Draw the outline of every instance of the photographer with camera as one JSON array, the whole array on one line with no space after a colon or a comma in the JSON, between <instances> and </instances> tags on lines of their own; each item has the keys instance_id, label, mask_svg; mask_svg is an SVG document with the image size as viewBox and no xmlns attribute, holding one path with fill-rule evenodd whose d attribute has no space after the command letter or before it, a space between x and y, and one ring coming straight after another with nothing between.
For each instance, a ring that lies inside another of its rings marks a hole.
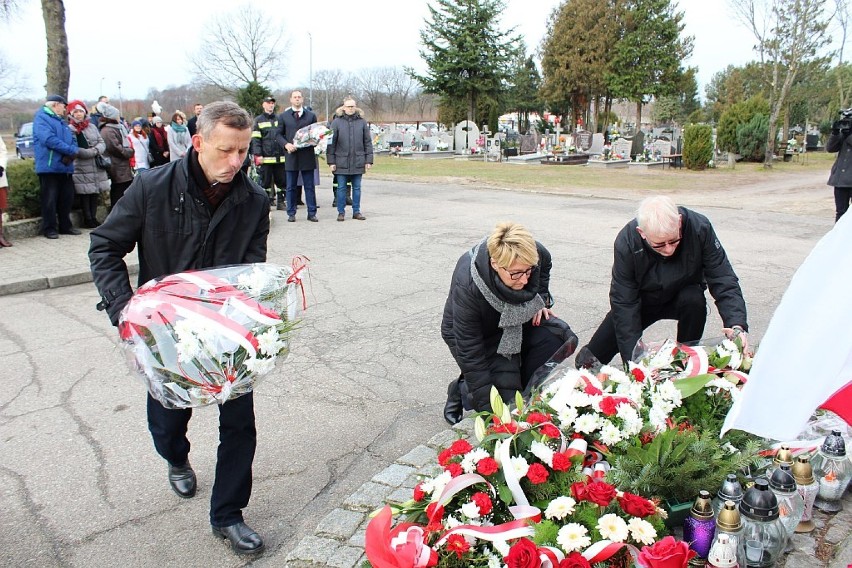
<instances>
[{"instance_id":1,"label":"photographer with camera","mask_svg":"<svg viewBox=\"0 0 852 568\"><path fill-rule=\"evenodd\" d=\"M852 139L849 135L852 131L852 108L840 110L841 119L833 122L831 133L826 144L826 151L830 153L838 152L837 158L833 166L827 184L834 187L834 192L836 211L836 222L848 210L852 194Z\"/></svg>"}]
</instances>

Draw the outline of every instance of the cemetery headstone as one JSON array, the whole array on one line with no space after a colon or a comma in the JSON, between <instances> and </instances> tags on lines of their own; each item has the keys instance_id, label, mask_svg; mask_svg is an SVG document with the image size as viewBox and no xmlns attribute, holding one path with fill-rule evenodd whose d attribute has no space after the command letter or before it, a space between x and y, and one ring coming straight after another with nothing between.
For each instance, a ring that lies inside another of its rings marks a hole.
<instances>
[{"instance_id":1,"label":"cemetery headstone","mask_svg":"<svg viewBox=\"0 0 852 568\"><path fill-rule=\"evenodd\" d=\"M479 128L471 121L465 120L457 124L454 129L454 147L457 152L462 152L471 148L475 147L480 134Z\"/></svg>"},{"instance_id":2,"label":"cemetery headstone","mask_svg":"<svg viewBox=\"0 0 852 568\"><path fill-rule=\"evenodd\" d=\"M588 151L592 144L592 133L586 130L579 130L574 135L574 144L578 152L584 152Z\"/></svg>"},{"instance_id":3,"label":"cemetery headstone","mask_svg":"<svg viewBox=\"0 0 852 568\"><path fill-rule=\"evenodd\" d=\"M656 140L652 145L654 154L660 156L673 154L671 142L667 140Z\"/></svg>"},{"instance_id":4,"label":"cemetery headstone","mask_svg":"<svg viewBox=\"0 0 852 568\"><path fill-rule=\"evenodd\" d=\"M588 150L588 153L592 155L599 155L602 153L604 144L604 133L594 133L592 136L591 145Z\"/></svg>"},{"instance_id":5,"label":"cemetery headstone","mask_svg":"<svg viewBox=\"0 0 852 568\"><path fill-rule=\"evenodd\" d=\"M612 151L614 155L620 155L626 158L630 158L630 154L632 146L632 141L624 138L618 138L612 142Z\"/></svg>"},{"instance_id":6,"label":"cemetery headstone","mask_svg":"<svg viewBox=\"0 0 852 568\"><path fill-rule=\"evenodd\" d=\"M633 135L632 140L632 146L630 152L631 157L643 153L644 149L644 140L645 136L643 132L640 130Z\"/></svg>"}]
</instances>

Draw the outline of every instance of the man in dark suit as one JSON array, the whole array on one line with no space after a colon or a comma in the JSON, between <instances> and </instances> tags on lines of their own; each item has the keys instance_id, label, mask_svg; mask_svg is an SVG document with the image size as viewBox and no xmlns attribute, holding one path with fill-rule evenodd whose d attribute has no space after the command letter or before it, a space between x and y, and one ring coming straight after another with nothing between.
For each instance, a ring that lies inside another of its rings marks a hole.
<instances>
[{"instance_id":1,"label":"man in dark suit","mask_svg":"<svg viewBox=\"0 0 852 568\"><path fill-rule=\"evenodd\" d=\"M316 215L317 209L315 192L314 173L317 164L314 147L296 148L293 142L293 138L299 129L317 122L317 118L315 114L303 106L303 97L301 91L295 90L290 95L291 107L281 114L278 121L283 140L281 141L288 153L285 164L286 176L286 198L288 221L295 222L296 208L296 190L300 171L302 176L308 221L318 222Z\"/></svg>"}]
</instances>

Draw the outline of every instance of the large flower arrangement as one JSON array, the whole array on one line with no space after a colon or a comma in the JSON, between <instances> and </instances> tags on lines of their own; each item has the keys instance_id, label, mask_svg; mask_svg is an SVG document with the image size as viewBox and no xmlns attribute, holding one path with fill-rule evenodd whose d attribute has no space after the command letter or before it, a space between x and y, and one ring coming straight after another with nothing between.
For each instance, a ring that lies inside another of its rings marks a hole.
<instances>
[{"instance_id":1,"label":"large flower arrangement","mask_svg":"<svg viewBox=\"0 0 852 568\"><path fill-rule=\"evenodd\" d=\"M289 353L290 337L304 303L300 274L306 265L303 259L297 259L291 267L262 264L240 265L174 274L147 283L139 288L121 313L119 325L120 337L131 369L143 379L151 395L168 408L185 408L225 402L251 391L256 381L273 370Z\"/></svg>"},{"instance_id":2,"label":"large flower arrangement","mask_svg":"<svg viewBox=\"0 0 852 568\"><path fill-rule=\"evenodd\" d=\"M304 148L312 146L319 146L324 149L332 132L330 128L324 123L314 123L298 129L294 135L293 144L298 148Z\"/></svg>"}]
</instances>

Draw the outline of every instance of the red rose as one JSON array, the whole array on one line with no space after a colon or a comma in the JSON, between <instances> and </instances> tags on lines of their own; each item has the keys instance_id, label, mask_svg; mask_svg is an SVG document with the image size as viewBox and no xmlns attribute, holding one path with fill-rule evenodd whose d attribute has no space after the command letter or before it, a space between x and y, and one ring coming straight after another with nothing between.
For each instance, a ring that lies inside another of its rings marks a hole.
<instances>
[{"instance_id":1,"label":"red rose","mask_svg":"<svg viewBox=\"0 0 852 568\"><path fill-rule=\"evenodd\" d=\"M415 502L421 502L425 497L425 493L422 488L422 484L418 483L414 488L413 493L413 498Z\"/></svg>"},{"instance_id":2,"label":"red rose","mask_svg":"<svg viewBox=\"0 0 852 568\"><path fill-rule=\"evenodd\" d=\"M472 450L472 446L468 441L463 439L459 439L450 446L449 451L454 455L463 455Z\"/></svg>"},{"instance_id":3,"label":"red rose","mask_svg":"<svg viewBox=\"0 0 852 568\"><path fill-rule=\"evenodd\" d=\"M471 501L475 503L479 510L480 515L484 516L488 514L492 511L493 505L491 500L488 494L484 492L478 492L471 497Z\"/></svg>"},{"instance_id":4,"label":"red rose","mask_svg":"<svg viewBox=\"0 0 852 568\"><path fill-rule=\"evenodd\" d=\"M532 463L528 469L527 476L531 483L536 484L541 484L546 482L548 478L549 473L546 467L539 463Z\"/></svg>"},{"instance_id":5,"label":"red rose","mask_svg":"<svg viewBox=\"0 0 852 568\"><path fill-rule=\"evenodd\" d=\"M578 552L572 552L564 559L559 563L559 568L591 568L590 563Z\"/></svg>"},{"instance_id":6,"label":"red rose","mask_svg":"<svg viewBox=\"0 0 852 568\"><path fill-rule=\"evenodd\" d=\"M561 436L560 430L554 425L549 423L544 425L540 428L540 432L544 435L550 438L554 438L555 439Z\"/></svg>"},{"instance_id":7,"label":"red rose","mask_svg":"<svg viewBox=\"0 0 852 568\"><path fill-rule=\"evenodd\" d=\"M571 485L571 491L572 495L577 502L586 500L586 484L582 482L576 482Z\"/></svg>"},{"instance_id":8,"label":"red rose","mask_svg":"<svg viewBox=\"0 0 852 568\"><path fill-rule=\"evenodd\" d=\"M636 367L632 368L634 369L631 369L630 373L637 382L644 382L645 378L646 378L644 373L640 368Z\"/></svg>"},{"instance_id":9,"label":"red rose","mask_svg":"<svg viewBox=\"0 0 852 568\"><path fill-rule=\"evenodd\" d=\"M623 511L630 515L643 518L656 513L656 507L652 502L640 496L625 492L619 499L619 503Z\"/></svg>"},{"instance_id":10,"label":"red rose","mask_svg":"<svg viewBox=\"0 0 852 568\"><path fill-rule=\"evenodd\" d=\"M479 474L486 476L492 475L498 471L499 467L497 463L494 459L490 457L486 457L478 461L476 469Z\"/></svg>"},{"instance_id":11,"label":"red rose","mask_svg":"<svg viewBox=\"0 0 852 568\"><path fill-rule=\"evenodd\" d=\"M654 544L650 546L644 546L641 551L638 558L639 564L645 568L686 568L690 559L698 554L694 551L689 549L688 543L677 541L672 536L667 536Z\"/></svg>"},{"instance_id":12,"label":"red rose","mask_svg":"<svg viewBox=\"0 0 852 568\"><path fill-rule=\"evenodd\" d=\"M508 554L504 559L508 568L540 568L541 562L536 545L530 540L526 538L521 538L511 547Z\"/></svg>"},{"instance_id":13,"label":"red rose","mask_svg":"<svg viewBox=\"0 0 852 568\"><path fill-rule=\"evenodd\" d=\"M450 473L453 478L457 477L464 473L462 466L458 463L449 463L443 468Z\"/></svg>"},{"instance_id":14,"label":"red rose","mask_svg":"<svg viewBox=\"0 0 852 568\"><path fill-rule=\"evenodd\" d=\"M568 471L571 466L571 461L566 454L562 453L555 453L552 462L553 466L552 466L555 471Z\"/></svg>"},{"instance_id":15,"label":"red rose","mask_svg":"<svg viewBox=\"0 0 852 568\"><path fill-rule=\"evenodd\" d=\"M457 534L452 534L447 540L446 547L448 551L455 552L458 558L461 559L462 557L471 547L463 535Z\"/></svg>"},{"instance_id":16,"label":"red rose","mask_svg":"<svg viewBox=\"0 0 852 568\"><path fill-rule=\"evenodd\" d=\"M438 458L438 463L442 466L446 466L449 461L453 456L452 452L448 448L439 453Z\"/></svg>"},{"instance_id":17,"label":"red rose","mask_svg":"<svg viewBox=\"0 0 852 568\"><path fill-rule=\"evenodd\" d=\"M616 491L614 487L604 482L595 482L587 484L585 491L585 499L602 507L609 505L616 495Z\"/></svg>"},{"instance_id":18,"label":"red rose","mask_svg":"<svg viewBox=\"0 0 852 568\"><path fill-rule=\"evenodd\" d=\"M550 416L546 414L538 412L533 412L528 415L525 421L533 425L544 423L552 421L551 420Z\"/></svg>"}]
</instances>

